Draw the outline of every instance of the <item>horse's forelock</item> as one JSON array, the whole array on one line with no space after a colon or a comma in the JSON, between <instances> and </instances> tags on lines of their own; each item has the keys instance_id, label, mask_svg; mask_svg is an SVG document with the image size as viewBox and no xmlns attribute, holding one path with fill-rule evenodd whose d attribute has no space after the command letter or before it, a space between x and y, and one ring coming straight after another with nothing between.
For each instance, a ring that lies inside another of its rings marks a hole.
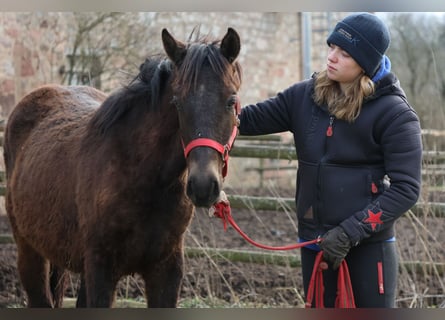
<instances>
[{"instance_id":1,"label":"horse's forelock","mask_svg":"<svg viewBox=\"0 0 445 320\"><path fill-rule=\"evenodd\" d=\"M198 82L198 76L200 73L202 67L207 61L215 74L220 75L223 83L227 86L233 85L238 90L241 85L241 65L237 62L230 64L227 60L221 53L219 49L219 41L212 41L206 38L199 40L201 42L189 44L187 48L187 53L179 68L173 84L177 95L183 98L188 93L195 90Z\"/></svg>"}]
</instances>

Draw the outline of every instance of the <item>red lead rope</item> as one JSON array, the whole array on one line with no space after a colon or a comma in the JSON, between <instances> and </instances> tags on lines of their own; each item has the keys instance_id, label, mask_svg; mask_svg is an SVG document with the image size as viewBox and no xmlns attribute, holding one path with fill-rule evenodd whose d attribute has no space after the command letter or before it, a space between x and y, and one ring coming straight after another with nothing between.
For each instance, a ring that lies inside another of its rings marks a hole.
<instances>
[{"instance_id":1,"label":"red lead rope","mask_svg":"<svg viewBox=\"0 0 445 320\"><path fill-rule=\"evenodd\" d=\"M214 204L209 213L223 220L224 230L227 230L227 222L249 243L257 247L268 250L289 250L301 248L311 244L319 243L322 239L320 238L296 244L284 246L268 246L254 241L243 232L233 219L231 212L230 204L225 195L226 194L222 192L221 200ZM324 308L323 297L324 293L323 276L322 272L328 268L327 263L323 261L323 251L320 251L317 255L314 264L312 275L309 286L306 307L311 308L313 304L314 294L315 296L315 308ZM355 308L355 304L351 281L347 264L345 260L343 260L339 268L337 286L337 295L335 303L335 308Z\"/></svg>"},{"instance_id":2,"label":"red lead rope","mask_svg":"<svg viewBox=\"0 0 445 320\"><path fill-rule=\"evenodd\" d=\"M323 260L323 251L320 251L316 257L312 274L308 289L306 304L306 308L312 308L314 298L315 296L315 308L324 308L324 291L323 276L322 272L328 268L327 264ZM344 259L339 266L337 285L337 296L335 302L335 308L356 308L348 267L346 262Z\"/></svg>"},{"instance_id":3,"label":"red lead rope","mask_svg":"<svg viewBox=\"0 0 445 320\"><path fill-rule=\"evenodd\" d=\"M270 246L264 245L254 241L243 232L233 219L231 214L231 210L229 201L225 199L218 202L213 206L212 210L214 210L213 215L223 220L224 230L228 229L227 228L227 222L248 242L257 247L268 250L289 250L301 248L308 245L318 243L322 240L320 239L316 239L309 241L292 245L282 246L274 247L276 246Z\"/></svg>"}]
</instances>

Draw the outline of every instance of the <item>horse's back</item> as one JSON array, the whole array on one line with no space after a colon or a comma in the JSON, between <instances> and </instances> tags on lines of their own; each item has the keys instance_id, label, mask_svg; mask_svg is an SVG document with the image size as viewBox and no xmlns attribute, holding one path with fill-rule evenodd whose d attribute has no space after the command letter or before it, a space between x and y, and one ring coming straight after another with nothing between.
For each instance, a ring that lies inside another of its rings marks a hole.
<instances>
[{"instance_id":1,"label":"horse's back","mask_svg":"<svg viewBox=\"0 0 445 320\"><path fill-rule=\"evenodd\" d=\"M46 120L53 117L53 122L57 123L61 126L63 121L70 121L70 119L77 118L76 113L85 113L89 109L98 107L106 97L105 94L91 87L81 86L75 86L48 85L37 88L21 99L12 112L8 119L4 137L4 154L7 176L9 176L13 169L18 150L22 149L25 142L33 131Z\"/></svg>"}]
</instances>

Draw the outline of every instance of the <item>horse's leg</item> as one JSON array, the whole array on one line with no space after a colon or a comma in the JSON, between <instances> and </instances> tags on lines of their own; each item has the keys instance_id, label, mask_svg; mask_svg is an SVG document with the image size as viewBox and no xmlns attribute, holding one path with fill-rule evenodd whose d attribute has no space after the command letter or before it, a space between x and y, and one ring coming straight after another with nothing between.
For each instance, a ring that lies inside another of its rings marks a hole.
<instances>
[{"instance_id":1,"label":"horse's leg","mask_svg":"<svg viewBox=\"0 0 445 320\"><path fill-rule=\"evenodd\" d=\"M86 299L86 292L85 279L83 274L81 274L80 281L80 283L78 291L76 304L76 308L86 308L87 304Z\"/></svg>"},{"instance_id":2,"label":"horse's leg","mask_svg":"<svg viewBox=\"0 0 445 320\"><path fill-rule=\"evenodd\" d=\"M80 281L79 288L77 291L77 297L76 304L76 308L86 308L87 306L87 290L85 286L85 277L82 273L80 276Z\"/></svg>"},{"instance_id":3,"label":"horse's leg","mask_svg":"<svg viewBox=\"0 0 445 320\"><path fill-rule=\"evenodd\" d=\"M177 301L179 296L183 275L183 254L181 250L180 252L175 252L170 258L146 273L143 273L142 276L145 282L145 291L147 302L147 306L151 308L175 308L177 305Z\"/></svg>"},{"instance_id":4,"label":"horse's leg","mask_svg":"<svg viewBox=\"0 0 445 320\"><path fill-rule=\"evenodd\" d=\"M51 265L50 282L50 286L55 308L59 308L62 307L64 294L65 293L66 285L66 275L67 275L66 271L62 268L56 267L58 266Z\"/></svg>"},{"instance_id":5,"label":"horse's leg","mask_svg":"<svg viewBox=\"0 0 445 320\"><path fill-rule=\"evenodd\" d=\"M86 255L85 262L85 273L84 277L85 281L86 299L86 303L87 307L112 307L115 299L115 290L118 280L113 272L114 267L112 263L107 260L109 260L98 254L92 253Z\"/></svg>"},{"instance_id":6,"label":"horse's leg","mask_svg":"<svg viewBox=\"0 0 445 320\"><path fill-rule=\"evenodd\" d=\"M17 260L18 270L22 284L27 295L28 300L27 307L53 307L52 296L49 283L49 262L24 241L17 238L18 258Z\"/></svg>"}]
</instances>

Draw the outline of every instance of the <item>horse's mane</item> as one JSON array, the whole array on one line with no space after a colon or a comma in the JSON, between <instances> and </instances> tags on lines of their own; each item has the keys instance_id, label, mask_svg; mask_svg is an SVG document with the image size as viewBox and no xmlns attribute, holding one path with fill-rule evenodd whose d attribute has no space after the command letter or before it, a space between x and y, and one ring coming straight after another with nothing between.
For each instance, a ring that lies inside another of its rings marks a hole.
<instances>
[{"instance_id":1,"label":"horse's mane","mask_svg":"<svg viewBox=\"0 0 445 320\"><path fill-rule=\"evenodd\" d=\"M96 128L102 133L106 132L111 127L128 112L136 106L142 105L148 106L149 110L155 110L160 103L160 100L170 77L173 71L173 63L165 57L157 55L147 59L140 67L140 72L129 84L107 98L92 118L90 125ZM208 37L200 37L199 31L194 30L190 36L187 45L187 53L178 70L172 84L176 95L180 98L193 91L197 87L198 77L203 66L208 63L216 74L221 75L222 82L226 85L232 84L237 91L241 84L241 67L238 62L234 62L232 68L226 58L220 53L219 48L220 41L212 40ZM195 39L191 40L193 33L195 33Z\"/></svg>"},{"instance_id":2,"label":"horse's mane","mask_svg":"<svg viewBox=\"0 0 445 320\"><path fill-rule=\"evenodd\" d=\"M139 105L147 106L153 110L159 105L160 99L170 76L172 71L172 65L170 61L160 55L156 55L146 59L139 69L139 73L130 83L111 95L103 102L101 106L96 112L91 120L90 125L98 129L101 133L105 132L116 123L119 119L133 108Z\"/></svg>"}]
</instances>

